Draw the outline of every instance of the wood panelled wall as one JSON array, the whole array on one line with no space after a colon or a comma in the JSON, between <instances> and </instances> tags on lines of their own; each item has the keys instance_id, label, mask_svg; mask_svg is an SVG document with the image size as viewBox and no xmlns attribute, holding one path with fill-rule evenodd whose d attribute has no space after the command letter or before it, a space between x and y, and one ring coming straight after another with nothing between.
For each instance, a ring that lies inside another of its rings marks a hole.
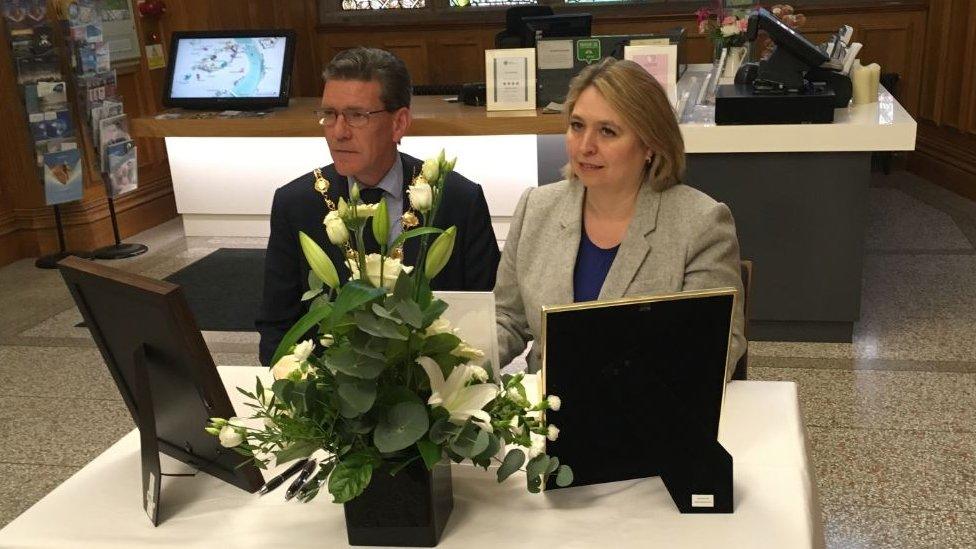
<instances>
[{"instance_id":1,"label":"wood panelled wall","mask_svg":"<svg viewBox=\"0 0 976 549\"><path fill-rule=\"evenodd\" d=\"M928 37L924 56L925 60L919 109L915 114L919 124L916 152L909 157L908 168L936 183L976 201L976 3L971 0L931 0L928 21Z\"/></svg>"},{"instance_id":2,"label":"wood panelled wall","mask_svg":"<svg viewBox=\"0 0 976 549\"><path fill-rule=\"evenodd\" d=\"M799 0L793 3L809 17L802 31L814 41L822 41L844 23L855 26L855 40L865 43L861 55L866 62L878 61L885 71L901 75L897 97L919 121L919 152L910 155L909 166L931 177L934 181L976 198L976 8L971 0L901 0L895 4L852 1L850 6L805 5ZM342 49L362 45L386 48L404 59L416 84L446 84L484 80L483 50L493 47L495 35L505 27L501 13L469 21L462 20L395 24L370 17L319 25L317 0L167 0L168 12L158 21L139 21L141 35L157 31L168 51L167 36L173 30L267 28L292 28L298 36L292 96L318 96L321 90L320 75L321 65ZM28 133L19 101L0 101L0 118L14 122L0 137L0 265L19 258L55 250L52 210L44 206L42 190L33 169ZM176 215L163 142L143 139L139 143L141 189L118 200L123 235L132 234ZM639 7L615 10L602 5L595 10L594 33L623 34L659 31L679 25L686 29L688 62L708 62L712 51L708 39L697 34L693 14L651 12ZM88 170L83 202L65 207L69 247L90 248L112 243L105 198L98 175ZM119 84L130 116L157 113L165 71L149 71L144 62L120 70ZM0 88L5 99L16 94L7 45L0 46Z\"/></svg>"}]
</instances>

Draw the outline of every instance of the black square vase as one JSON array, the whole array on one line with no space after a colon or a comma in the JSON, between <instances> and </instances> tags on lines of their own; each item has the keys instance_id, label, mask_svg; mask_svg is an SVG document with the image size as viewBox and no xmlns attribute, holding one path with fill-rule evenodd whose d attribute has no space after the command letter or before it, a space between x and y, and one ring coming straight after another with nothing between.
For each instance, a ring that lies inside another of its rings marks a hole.
<instances>
[{"instance_id":1,"label":"black square vase","mask_svg":"<svg viewBox=\"0 0 976 549\"><path fill-rule=\"evenodd\" d=\"M450 462L444 459L429 472L421 459L417 459L394 476L390 476L388 465L384 464L381 468L374 470L370 484L360 496L344 504L345 518L349 545L363 546L391 546L432 547L437 545L453 508L453 495Z\"/></svg>"}]
</instances>

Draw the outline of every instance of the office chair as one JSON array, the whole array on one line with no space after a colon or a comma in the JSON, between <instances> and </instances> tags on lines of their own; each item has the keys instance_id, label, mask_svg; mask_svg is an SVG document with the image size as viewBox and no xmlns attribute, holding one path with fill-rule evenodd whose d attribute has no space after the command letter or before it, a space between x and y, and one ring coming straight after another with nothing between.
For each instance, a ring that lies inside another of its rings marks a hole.
<instances>
[{"instance_id":1,"label":"office chair","mask_svg":"<svg viewBox=\"0 0 976 549\"><path fill-rule=\"evenodd\" d=\"M553 15L553 11L550 5L520 5L511 7L506 10L506 29L496 34L495 41L495 49L516 48L523 47L520 31L521 19L524 17L529 17Z\"/></svg>"},{"instance_id":2,"label":"office chair","mask_svg":"<svg viewBox=\"0 0 976 549\"><path fill-rule=\"evenodd\" d=\"M749 315L750 311L749 302L749 296L751 292L751 287L753 267L752 261L743 259L740 263L741 276L743 284L743 297L744 319L743 334L748 345L749 326ZM733 380L747 380L748 358L748 346L737 363L732 376Z\"/></svg>"}]
</instances>

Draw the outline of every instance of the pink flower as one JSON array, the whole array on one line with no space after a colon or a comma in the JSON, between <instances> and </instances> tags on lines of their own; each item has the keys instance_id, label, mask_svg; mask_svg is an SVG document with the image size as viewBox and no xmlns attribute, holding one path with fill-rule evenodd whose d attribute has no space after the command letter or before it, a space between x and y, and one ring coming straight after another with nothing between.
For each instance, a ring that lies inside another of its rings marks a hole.
<instances>
[{"instance_id":1,"label":"pink flower","mask_svg":"<svg viewBox=\"0 0 976 549\"><path fill-rule=\"evenodd\" d=\"M698 23L698 31L700 34L704 34L705 32L706 21L703 20Z\"/></svg>"},{"instance_id":2,"label":"pink flower","mask_svg":"<svg viewBox=\"0 0 976 549\"><path fill-rule=\"evenodd\" d=\"M696 10L697 22L699 26L699 29L702 29L704 24L711 15L710 11L707 7L703 7Z\"/></svg>"},{"instance_id":3,"label":"pink flower","mask_svg":"<svg viewBox=\"0 0 976 549\"><path fill-rule=\"evenodd\" d=\"M722 26L731 25L736 24L736 19L735 17L730 15L731 16L726 16L722 21Z\"/></svg>"},{"instance_id":4,"label":"pink flower","mask_svg":"<svg viewBox=\"0 0 976 549\"><path fill-rule=\"evenodd\" d=\"M741 19L737 21L739 29L743 32L747 32L746 31L748 27L748 20L746 19Z\"/></svg>"}]
</instances>

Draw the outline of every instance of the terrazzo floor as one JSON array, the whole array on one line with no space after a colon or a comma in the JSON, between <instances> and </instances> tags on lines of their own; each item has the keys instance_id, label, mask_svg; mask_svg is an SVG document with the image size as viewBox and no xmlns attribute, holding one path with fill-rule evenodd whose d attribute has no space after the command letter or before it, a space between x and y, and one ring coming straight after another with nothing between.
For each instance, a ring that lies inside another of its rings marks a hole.
<instances>
[{"instance_id":1,"label":"terrazzo floor","mask_svg":"<svg viewBox=\"0 0 976 549\"><path fill-rule=\"evenodd\" d=\"M833 548L917 547L976 547L976 228L976 205L902 171L888 176L875 174L870 194L861 318L850 344L755 342L750 343L750 379L796 381L822 502L826 545ZM31 259L0 268L0 373L0 523L4 526L134 426L86 329L74 327L82 320L57 272L36 270ZM250 238L186 238L178 219L130 239L150 246L150 254L110 264L160 279L222 247L263 248L265 240ZM253 333L204 332L205 339L218 364L257 365L257 336Z\"/></svg>"}]
</instances>

